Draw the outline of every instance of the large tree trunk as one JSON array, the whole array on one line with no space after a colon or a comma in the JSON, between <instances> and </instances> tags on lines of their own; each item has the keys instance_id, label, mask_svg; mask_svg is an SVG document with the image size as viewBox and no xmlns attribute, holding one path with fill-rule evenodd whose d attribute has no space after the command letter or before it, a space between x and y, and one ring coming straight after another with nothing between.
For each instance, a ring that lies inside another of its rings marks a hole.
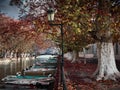
<instances>
[{"instance_id":1,"label":"large tree trunk","mask_svg":"<svg viewBox=\"0 0 120 90\"><path fill-rule=\"evenodd\" d=\"M116 80L119 76L120 78L120 74L116 66L114 52L113 47L113 43L112 42L106 43L108 42L102 42L97 44L97 50L98 48L97 52L98 51L97 55L98 53L98 66L94 74L96 77L97 75L97 80L103 80L101 79L108 80L106 79Z\"/></svg>"}]
</instances>

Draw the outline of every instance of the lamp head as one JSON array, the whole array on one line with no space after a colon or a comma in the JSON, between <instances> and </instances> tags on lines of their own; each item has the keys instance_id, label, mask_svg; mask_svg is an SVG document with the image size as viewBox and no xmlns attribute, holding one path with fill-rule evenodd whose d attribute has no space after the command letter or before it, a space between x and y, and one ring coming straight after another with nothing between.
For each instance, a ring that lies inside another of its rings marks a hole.
<instances>
[{"instance_id":1,"label":"lamp head","mask_svg":"<svg viewBox=\"0 0 120 90\"><path fill-rule=\"evenodd\" d=\"M53 8L49 8L47 12L48 20L50 22L54 21L54 18L55 12Z\"/></svg>"}]
</instances>

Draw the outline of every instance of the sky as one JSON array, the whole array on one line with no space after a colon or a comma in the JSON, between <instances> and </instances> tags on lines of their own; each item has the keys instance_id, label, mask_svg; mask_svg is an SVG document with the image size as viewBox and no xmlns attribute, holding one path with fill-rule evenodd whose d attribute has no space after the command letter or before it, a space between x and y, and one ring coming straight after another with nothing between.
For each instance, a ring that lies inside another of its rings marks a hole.
<instances>
[{"instance_id":1,"label":"sky","mask_svg":"<svg viewBox=\"0 0 120 90\"><path fill-rule=\"evenodd\" d=\"M0 10L1 12L6 14L6 15L11 17L15 19L16 19L20 18L18 17L19 13L19 9L15 6L10 6L9 3L10 0L0 0Z\"/></svg>"}]
</instances>

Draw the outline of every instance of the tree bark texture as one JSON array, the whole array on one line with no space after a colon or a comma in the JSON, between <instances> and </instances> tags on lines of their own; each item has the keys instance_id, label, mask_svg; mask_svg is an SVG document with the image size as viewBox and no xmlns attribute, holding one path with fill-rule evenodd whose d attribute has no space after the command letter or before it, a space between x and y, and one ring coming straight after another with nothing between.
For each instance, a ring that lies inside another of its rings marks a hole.
<instances>
[{"instance_id":1,"label":"tree bark texture","mask_svg":"<svg viewBox=\"0 0 120 90\"><path fill-rule=\"evenodd\" d=\"M97 80L103 80L101 79L108 80L106 79L116 80L119 76L120 78L120 74L116 66L115 59L115 57L113 47L113 43L112 42L106 43L108 42L101 42L97 44L97 48L98 60L98 66L94 74L96 77L97 75Z\"/></svg>"}]
</instances>

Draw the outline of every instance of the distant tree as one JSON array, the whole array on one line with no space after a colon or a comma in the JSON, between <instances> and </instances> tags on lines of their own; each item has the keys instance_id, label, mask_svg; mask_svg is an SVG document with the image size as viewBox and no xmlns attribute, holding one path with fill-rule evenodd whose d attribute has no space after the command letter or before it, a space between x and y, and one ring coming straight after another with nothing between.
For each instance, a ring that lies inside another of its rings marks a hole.
<instances>
[{"instance_id":1,"label":"distant tree","mask_svg":"<svg viewBox=\"0 0 120 90\"><path fill-rule=\"evenodd\" d=\"M9 30L9 24L14 21L14 20L9 17L8 17L1 13L0 16L0 52L2 56L5 56L5 54L8 48L7 49L8 44L7 46L9 38L6 37L10 34L8 34Z\"/></svg>"},{"instance_id":2,"label":"distant tree","mask_svg":"<svg viewBox=\"0 0 120 90\"><path fill-rule=\"evenodd\" d=\"M23 22L19 20L15 20L10 18L10 17L5 16L4 14L0 14L0 47L1 53L4 53L5 57L8 52L10 56L10 53L17 52L19 50L21 50L21 54L23 52L28 52L31 50L33 43L35 34L34 36L33 33L32 27L31 29L29 24L28 26L28 23Z\"/></svg>"}]
</instances>

